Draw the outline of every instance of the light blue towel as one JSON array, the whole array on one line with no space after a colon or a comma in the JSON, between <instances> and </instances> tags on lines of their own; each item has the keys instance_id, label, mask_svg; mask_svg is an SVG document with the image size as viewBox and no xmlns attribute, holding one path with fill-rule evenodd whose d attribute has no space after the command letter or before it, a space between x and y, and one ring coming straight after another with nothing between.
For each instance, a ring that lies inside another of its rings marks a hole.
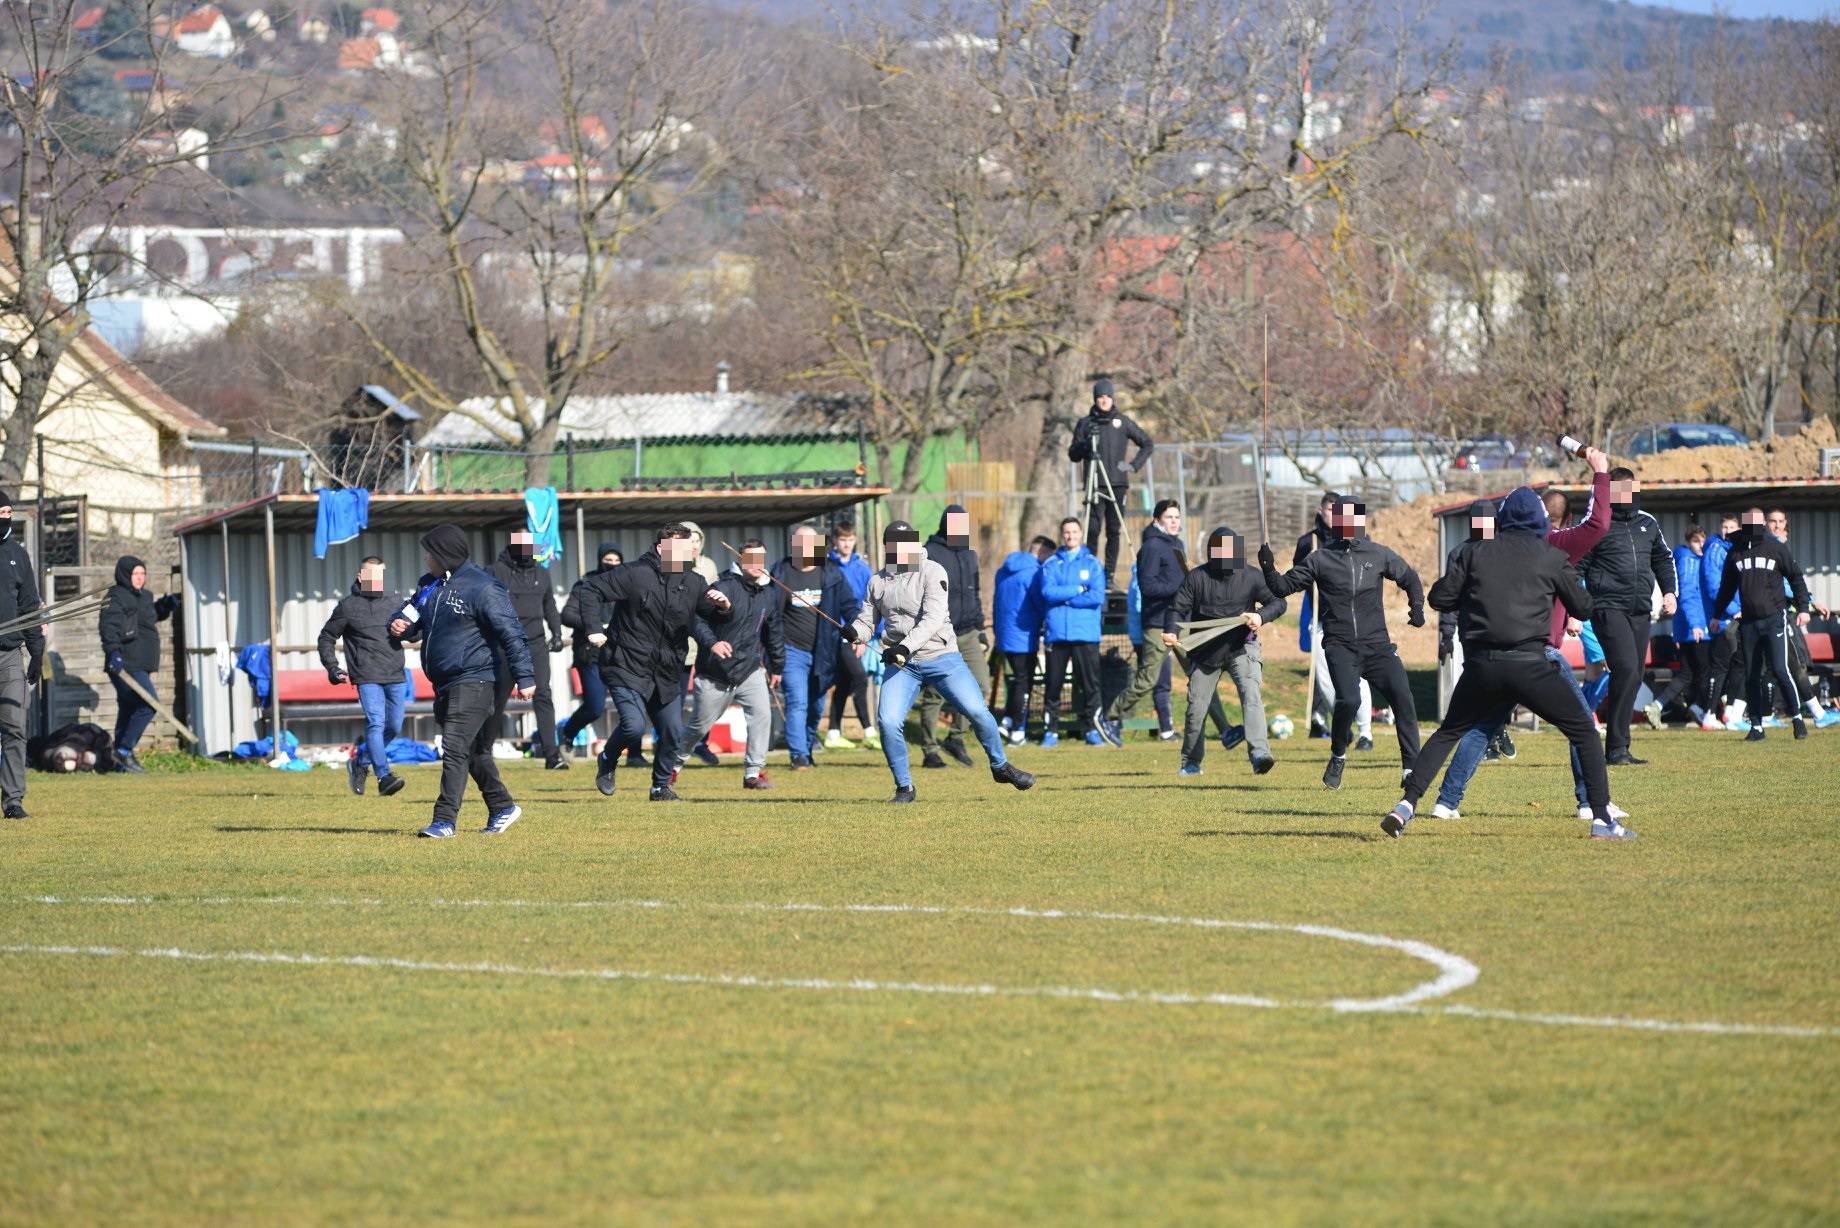
<instances>
[{"instance_id":1,"label":"light blue towel","mask_svg":"<svg viewBox=\"0 0 1840 1228\"><path fill-rule=\"evenodd\" d=\"M365 488L347 488L343 489L319 488L314 549L315 558L325 558L329 547L353 540L368 527L368 507L371 493Z\"/></svg>"},{"instance_id":2,"label":"light blue towel","mask_svg":"<svg viewBox=\"0 0 1840 1228\"><path fill-rule=\"evenodd\" d=\"M558 493L554 487L534 487L525 489L524 500L527 512L527 526L532 535L535 561L546 568L562 558Z\"/></svg>"}]
</instances>

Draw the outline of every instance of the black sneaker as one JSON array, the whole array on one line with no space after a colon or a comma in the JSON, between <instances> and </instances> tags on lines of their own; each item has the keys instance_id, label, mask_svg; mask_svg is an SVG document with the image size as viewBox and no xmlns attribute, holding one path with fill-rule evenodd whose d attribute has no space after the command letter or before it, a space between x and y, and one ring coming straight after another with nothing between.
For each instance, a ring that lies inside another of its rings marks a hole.
<instances>
[{"instance_id":1,"label":"black sneaker","mask_svg":"<svg viewBox=\"0 0 1840 1228\"><path fill-rule=\"evenodd\" d=\"M640 768L650 767L650 762L641 750L635 749L626 752L625 765L629 767Z\"/></svg>"},{"instance_id":2,"label":"black sneaker","mask_svg":"<svg viewBox=\"0 0 1840 1228\"><path fill-rule=\"evenodd\" d=\"M615 793L617 758L602 755L598 762L598 770L595 783L601 794L605 796L611 796Z\"/></svg>"},{"instance_id":3,"label":"black sneaker","mask_svg":"<svg viewBox=\"0 0 1840 1228\"><path fill-rule=\"evenodd\" d=\"M943 769L947 767L946 763L937 751L929 750L925 752L921 766L926 769Z\"/></svg>"},{"instance_id":4,"label":"black sneaker","mask_svg":"<svg viewBox=\"0 0 1840 1228\"><path fill-rule=\"evenodd\" d=\"M545 758L545 770L569 770L571 765L561 754L557 753Z\"/></svg>"},{"instance_id":5,"label":"black sneaker","mask_svg":"<svg viewBox=\"0 0 1840 1228\"><path fill-rule=\"evenodd\" d=\"M1396 839L1403 835L1414 814L1414 808L1411 803L1401 800L1382 818L1381 829L1389 836Z\"/></svg>"},{"instance_id":6,"label":"black sneaker","mask_svg":"<svg viewBox=\"0 0 1840 1228\"><path fill-rule=\"evenodd\" d=\"M1517 749L1511 736L1505 729L1498 736L1496 740L1496 747L1501 757L1508 760L1514 760L1517 755Z\"/></svg>"},{"instance_id":7,"label":"black sneaker","mask_svg":"<svg viewBox=\"0 0 1840 1228\"><path fill-rule=\"evenodd\" d=\"M1339 790L1341 786L1345 764L1345 756L1332 756L1328 761L1322 776L1322 782L1328 789Z\"/></svg>"},{"instance_id":8,"label":"black sneaker","mask_svg":"<svg viewBox=\"0 0 1840 1228\"><path fill-rule=\"evenodd\" d=\"M993 780L1001 784L1009 784L1019 791L1026 791L1036 782L1033 775L1006 761L1003 765L991 768Z\"/></svg>"},{"instance_id":9,"label":"black sneaker","mask_svg":"<svg viewBox=\"0 0 1840 1228\"><path fill-rule=\"evenodd\" d=\"M5 806L3 814L4 818L10 820L24 820L30 817L21 803L12 803Z\"/></svg>"},{"instance_id":10,"label":"black sneaker","mask_svg":"<svg viewBox=\"0 0 1840 1228\"><path fill-rule=\"evenodd\" d=\"M1481 760L1484 762L1493 762L1500 761L1502 757L1496 744L1492 739L1485 746L1485 750Z\"/></svg>"},{"instance_id":11,"label":"black sneaker","mask_svg":"<svg viewBox=\"0 0 1840 1228\"><path fill-rule=\"evenodd\" d=\"M402 790L405 786L405 780L394 772L381 778L378 783L378 791L381 796L389 797Z\"/></svg>"},{"instance_id":12,"label":"black sneaker","mask_svg":"<svg viewBox=\"0 0 1840 1228\"><path fill-rule=\"evenodd\" d=\"M667 784L662 786L655 786L650 789L649 800L653 802L675 802L681 800L671 787Z\"/></svg>"},{"instance_id":13,"label":"black sneaker","mask_svg":"<svg viewBox=\"0 0 1840 1228\"><path fill-rule=\"evenodd\" d=\"M1766 736L1764 730L1759 725L1753 725L1745 739L1748 742L1760 742L1764 740Z\"/></svg>"},{"instance_id":14,"label":"black sneaker","mask_svg":"<svg viewBox=\"0 0 1840 1228\"><path fill-rule=\"evenodd\" d=\"M1251 763L1252 769L1256 775L1265 775L1275 766L1275 758L1269 755L1254 757Z\"/></svg>"},{"instance_id":15,"label":"black sneaker","mask_svg":"<svg viewBox=\"0 0 1840 1228\"><path fill-rule=\"evenodd\" d=\"M1648 761L1637 757L1626 751L1606 757L1606 765L1611 766L1640 766L1647 765Z\"/></svg>"},{"instance_id":16,"label":"black sneaker","mask_svg":"<svg viewBox=\"0 0 1840 1228\"><path fill-rule=\"evenodd\" d=\"M962 765L968 767L973 766L973 760L967 749L961 736L954 734L949 736L943 741L942 748L945 752Z\"/></svg>"},{"instance_id":17,"label":"black sneaker","mask_svg":"<svg viewBox=\"0 0 1840 1228\"><path fill-rule=\"evenodd\" d=\"M348 784L353 794L362 796L365 791L367 768L354 754L347 759Z\"/></svg>"},{"instance_id":18,"label":"black sneaker","mask_svg":"<svg viewBox=\"0 0 1840 1228\"><path fill-rule=\"evenodd\" d=\"M1232 725L1220 736L1220 742L1224 749L1230 752L1244 742L1245 738L1244 725Z\"/></svg>"},{"instance_id":19,"label":"black sneaker","mask_svg":"<svg viewBox=\"0 0 1840 1228\"><path fill-rule=\"evenodd\" d=\"M692 750L691 754L699 763L709 767L718 767L721 763L720 757L709 747L706 741L702 741Z\"/></svg>"},{"instance_id":20,"label":"black sneaker","mask_svg":"<svg viewBox=\"0 0 1840 1228\"><path fill-rule=\"evenodd\" d=\"M913 803L916 799L916 792L912 785L898 786L894 794L889 800L889 804L902 804Z\"/></svg>"},{"instance_id":21,"label":"black sneaker","mask_svg":"<svg viewBox=\"0 0 1840 1228\"><path fill-rule=\"evenodd\" d=\"M1374 742L1372 738L1368 736L1360 736L1356 742L1354 748L1358 752L1367 752L1374 750Z\"/></svg>"},{"instance_id":22,"label":"black sneaker","mask_svg":"<svg viewBox=\"0 0 1840 1228\"><path fill-rule=\"evenodd\" d=\"M1806 739L1809 735L1807 724L1803 718L1798 716L1793 721L1793 735L1794 739L1799 740Z\"/></svg>"},{"instance_id":23,"label":"black sneaker","mask_svg":"<svg viewBox=\"0 0 1840 1228\"><path fill-rule=\"evenodd\" d=\"M132 752L126 751L116 751L114 755L115 771L136 774L145 774L145 769L138 761Z\"/></svg>"}]
</instances>

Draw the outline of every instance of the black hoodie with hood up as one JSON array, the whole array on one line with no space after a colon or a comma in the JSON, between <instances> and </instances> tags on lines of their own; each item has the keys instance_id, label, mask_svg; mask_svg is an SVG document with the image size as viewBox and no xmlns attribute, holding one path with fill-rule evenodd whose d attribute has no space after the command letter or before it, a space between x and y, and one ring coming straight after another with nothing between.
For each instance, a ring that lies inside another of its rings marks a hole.
<instances>
[{"instance_id":1,"label":"black hoodie with hood up","mask_svg":"<svg viewBox=\"0 0 1840 1228\"><path fill-rule=\"evenodd\" d=\"M105 658L119 651L124 670L151 673L159 669L161 657L158 623L169 618L178 600L170 595L156 600L145 588L136 590L130 581L135 567L145 567L143 561L132 556L121 556L116 565L113 585L108 592L99 622L100 639Z\"/></svg>"},{"instance_id":2,"label":"black hoodie with hood up","mask_svg":"<svg viewBox=\"0 0 1840 1228\"><path fill-rule=\"evenodd\" d=\"M389 635L388 626L398 615L404 603L402 595L389 591L368 592L355 580L349 594L340 601L318 635L318 654L329 675L336 672L346 674L354 684L398 685L404 680L405 660L400 641ZM341 670L335 652L336 642L343 637L346 666Z\"/></svg>"},{"instance_id":3,"label":"black hoodie with hood up","mask_svg":"<svg viewBox=\"0 0 1840 1228\"><path fill-rule=\"evenodd\" d=\"M40 610L41 602L32 559L14 535L11 516L0 520L0 558L5 564L0 580L0 623L11 622ZM44 637L39 623L32 624L0 636L0 651L13 652L25 645L34 661L41 661L44 653ZM10 497L0 491L0 505L10 506Z\"/></svg>"},{"instance_id":4,"label":"black hoodie with hood up","mask_svg":"<svg viewBox=\"0 0 1840 1228\"><path fill-rule=\"evenodd\" d=\"M959 504L951 504L942 513L937 531L924 543L927 556L946 570L949 582L949 609L955 637L986 629L986 622L981 600L978 552L967 544L954 546L947 537L947 517L954 512L963 513L967 510Z\"/></svg>"},{"instance_id":5,"label":"black hoodie with hood up","mask_svg":"<svg viewBox=\"0 0 1840 1228\"><path fill-rule=\"evenodd\" d=\"M1545 652L1554 602L1559 601L1573 618L1589 618L1594 597L1584 589L1563 551L1545 542L1549 521L1540 497L1525 485L1508 494L1496 516L1496 536L1491 540L1472 540L1450 553L1445 574L1433 585L1427 598L1434 609L1457 612L1460 638L1466 650L1520 650L1532 655Z\"/></svg>"},{"instance_id":6,"label":"black hoodie with hood up","mask_svg":"<svg viewBox=\"0 0 1840 1228\"><path fill-rule=\"evenodd\" d=\"M1273 595L1259 566L1245 556L1244 542L1229 526L1218 526L1209 536L1209 547L1224 536L1236 539L1236 556L1230 560L1207 559L1187 573L1170 606L1173 622L1201 621L1256 612L1264 624L1280 618L1288 607L1284 598ZM1246 627L1237 627L1195 648L1189 655L1189 669L1220 670L1231 657L1243 650L1252 633Z\"/></svg>"},{"instance_id":7,"label":"black hoodie with hood up","mask_svg":"<svg viewBox=\"0 0 1840 1228\"><path fill-rule=\"evenodd\" d=\"M506 588L528 641L534 645L546 639L553 641L560 638L560 617L548 569L536 564L533 554L521 553L513 545L507 545L487 571Z\"/></svg>"}]
</instances>

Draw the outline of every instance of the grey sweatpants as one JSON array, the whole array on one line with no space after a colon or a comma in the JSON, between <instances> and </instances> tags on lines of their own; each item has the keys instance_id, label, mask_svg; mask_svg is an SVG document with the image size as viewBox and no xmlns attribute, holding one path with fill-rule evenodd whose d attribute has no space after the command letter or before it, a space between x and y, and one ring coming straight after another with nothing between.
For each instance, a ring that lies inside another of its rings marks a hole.
<instances>
[{"instance_id":1,"label":"grey sweatpants","mask_svg":"<svg viewBox=\"0 0 1840 1228\"><path fill-rule=\"evenodd\" d=\"M1249 759L1258 759L1271 755L1262 700L1262 654L1257 640L1248 640L1245 648L1228 656L1224 672L1229 673L1238 691L1243 711L1242 719ZM1202 762L1206 747L1206 720L1208 709L1215 697L1222 671L1196 668L1188 673L1188 700L1184 723L1183 762L1198 765Z\"/></svg>"},{"instance_id":2,"label":"grey sweatpants","mask_svg":"<svg viewBox=\"0 0 1840 1228\"><path fill-rule=\"evenodd\" d=\"M735 687L722 685L701 674L696 677L691 697L693 706L692 727L679 744L686 748L699 745L732 702L741 706L746 722L746 745L744 757L744 779L758 776L765 764L771 732L771 699L765 667L759 667Z\"/></svg>"},{"instance_id":3,"label":"grey sweatpants","mask_svg":"<svg viewBox=\"0 0 1840 1228\"><path fill-rule=\"evenodd\" d=\"M25 665L22 650L0 650L0 798L6 805L23 804L26 791L26 737L28 690L25 680Z\"/></svg>"}]
</instances>

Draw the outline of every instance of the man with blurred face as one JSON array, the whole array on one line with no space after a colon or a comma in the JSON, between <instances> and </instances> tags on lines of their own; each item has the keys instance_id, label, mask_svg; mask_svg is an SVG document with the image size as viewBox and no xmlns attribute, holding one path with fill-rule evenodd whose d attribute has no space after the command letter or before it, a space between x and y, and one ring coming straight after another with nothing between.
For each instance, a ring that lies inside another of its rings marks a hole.
<instances>
[{"instance_id":1,"label":"man with blurred face","mask_svg":"<svg viewBox=\"0 0 1840 1228\"><path fill-rule=\"evenodd\" d=\"M877 716L885 756L897 786L892 803L912 803L915 799L904 731L906 717L923 685L933 686L968 720L988 758L994 781L1026 791L1035 779L1007 761L1001 735L962 656L951 628L950 583L946 570L927 556L916 531L908 522L896 520L885 530L883 540L885 566L872 577L865 600L842 631L842 640L860 649L881 623L885 623L883 660L885 671Z\"/></svg>"},{"instance_id":2,"label":"man with blurred face","mask_svg":"<svg viewBox=\"0 0 1840 1228\"><path fill-rule=\"evenodd\" d=\"M1670 618L1677 610L1676 578L1671 549L1656 519L1637 506L1639 485L1632 470L1620 466L1609 471L1611 524L1603 539L1581 560L1580 573L1593 598L1591 621L1611 673L1605 725L1605 759L1610 766L1643 764L1631 751L1631 728L1635 700L1643 680L1655 589L1662 593L1662 612Z\"/></svg>"},{"instance_id":3,"label":"man with blurred face","mask_svg":"<svg viewBox=\"0 0 1840 1228\"><path fill-rule=\"evenodd\" d=\"M782 680L786 742L794 772L813 767L812 753L823 711L825 694L836 676L836 662L842 641L838 627L854 618L860 605L842 569L828 559L825 543L816 529L805 524L796 528L791 535L792 554L777 565L772 575L778 582L779 616L784 636L785 665Z\"/></svg>"},{"instance_id":4,"label":"man with blurred face","mask_svg":"<svg viewBox=\"0 0 1840 1228\"><path fill-rule=\"evenodd\" d=\"M367 767L375 770L379 795L390 796L404 788L403 779L391 771L385 747L401 733L405 708L405 660L400 640L390 634L389 626L404 603L402 596L386 589L384 561L375 555L364 558L350 593L340 601L318 635L318 653L331 684L355 683L366 727L364 738L352 748L347 764L349 786L354 794L364 793ZM342 637L346 666L341 666L334 648Z\"/></svg>"},{"instance_id":5,"label":"man with blurred face","mask_svg":"<svg viewBox=\"0 0 1840 1228\"><path fill-rule=\"evenodd\" d=\"M1135 564L1135 580L1141 603L1142 639L1135 652L1135 667L1131 681L1094 726L1114 747L1122 744L1123 726L1144 696L1154 692L1168 667L1169 653L1165 632L1175 632L1177 620L1172 604L1187 575L1181 542L1182 512L1174 500L1163 500L1155 507L1152 524L1145 528Z\"/></svg>"},{"instance_id":6,"label":"man with blurred face","mask_svg":"<svg viewBox=\"0 0 1840 1228\"><path fill-rule=\"evenodd\" d=\"M727 599L726 609L699 610L693 621L693 635L699 647L693 696L693 719L685 741L698 745L733 702L740 705L746 721L746 746L742 787L751 791L772 788L764 769L771 733L770 686L779 685L784 668L784 652L776 590L767 574L767 554L764 542L754 538L742 543L740 559L713 588Z\"/></svg>"},{"instance_id":7,"label":"man with blurred face","mask_svg":"<svg viewBox=\"0 0 1840 1228\"><path fill-rule=\"evenodd\" d=\"M1262 653L1259 641L1260 627L1284 614L1286 601L1271 594L1260 569L1247 566L1243 538L1224 524L1208 535L1206 561L1186 574L1171 604L1172 624L1242 617L1245 623L1200 642L1188 652L1188 705L1184 723L1183 756L1179 776L1200 776L1206 747L1205 722L1223 671L1232 678L1240 698L1249 759L1255 774L1263 775L1273 767L1262 700ZM1174 648L1177 638L1174 629L1161 632L1166 647Z\"/></svg>"},{"instance_id":8,"label":"man with blurred face","mask_svg":"<svg viewBox=\"0 0 1840 1228\"><path fill-rule=\"evenodd\" d=\"M1817 696L1809 672L1811 658L1806 636L1807 618L1790 621L1788 626L1791 670L1806 715L1815 721L1815 728L1826 728L1840 722L1840 714L1825 710ZM1784 508L1772 508L1766 514L1766 527L1771 535L1786 547L1789 543L1789 519ZM1790 709L1789 716L1794 717L1802 713Z\"/></svg>"},{"instance_id":9,"label":"man with blurred face","mask_svg":"<svg viewBox=\"0 0 1840 1228\"><path fill-rule=\"evenodd\" d=\"M618 715L618 725L600 754L595 785L605 797L614 795L620 755L639 748L648 725L656 730L649 799L660 803L679 800L672 787L682 732L683 643L691 636L693 620L699 612L727 612L728 598L710 587L692 568L695 557L690 531L682 524L670 524L657 531L652 549L633 562L587 577L581 592L582 619L594 648L606 648L601 668L610 703Z\"/></svg>"},{"instance_id":10,"label":"man with blurred face","mask_svg":"<svg viewBox=\"0 0 1840 1228\"><path fill-rule=\"evenodd\" d=\"M524 631L536 673L536 686L531 703L538 730L533 748L549 770L560 770L569 767L560 754L551 686L551 655L562 650L561 622L549 568L537 562L534 536L524 528L512 531L509 544L487 571L506 588Z\"/></svg>"},{"instance_id":11,"label":"man with blurred face","mask_svg":"<svg viewBox=\"0 0 1840 1228\"><path fill-rule=\"evenodd\" d=\"M937 532L925 542L926 555L947 572L950 597L950 614L957 647L982 695L988 695L990 687L989 654L990 641L982 601L978 554L971 544L971 518L965 507L953 503L942 514ZM924 768L945 768L936 724L946 700L931 687L924 689L918 706ZM974 763L964 742L962 722L943 741L943 751L962 765L969 767Z\"/></svg>"},{"instance_id":12,"label":"man with blurred face","mask_svg":"<svg viewBox=\"0 0 1840 1228\"><path fill-rule=\"evenodd\" d=\"M1782 542L1769 532L1762 508L1750 508L1743 513L1740 540L1727 559L1714 607L1723 608L1735 595L1741 603L1740 630L1749 664L1749 693L1753 722L1746 741L1762 741L1765 736L1761 718L1770 711L1764 674L1772 672L1793 718L1794 738L1808 737L1801 696L1792 670L1789 630L1792 620L1806 626L1812 610L1826 616L1828 611L1812 602L1802 568Z\"/></svg>"}]
</instances>

